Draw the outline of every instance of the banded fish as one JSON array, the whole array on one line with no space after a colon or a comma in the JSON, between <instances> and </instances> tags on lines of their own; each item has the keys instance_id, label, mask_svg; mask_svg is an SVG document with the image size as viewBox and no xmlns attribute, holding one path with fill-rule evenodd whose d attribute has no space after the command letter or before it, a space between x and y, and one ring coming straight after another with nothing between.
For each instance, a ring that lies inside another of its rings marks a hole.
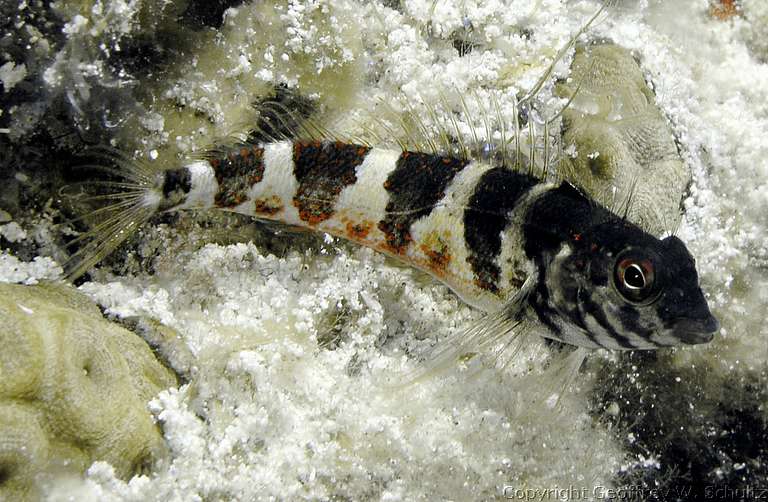
<instances>
[{"instance_id":1,"label":"banded fish","mask_svg":"<svg viewBox=\"0 0 768 502\"><path fill-rule=\"evenodd\" d=\"M74 257L68 269L71 278L84 272L155 213L185 210L218 209L324 232L374 249L428 273L446 285L468 304L489 313L489 322L476 337L499 339L522 323L535 326L542 336L581 347L632 350L709 342L719 326L701 290L693 257L678 237L657 238L599 204L568 182L553 182L488 161L330 140L286 140L255 142L241 142L217 148L201 158L158 173L134 166L127 171L125 191L102 222L80 240L87 243Z\"/></svg>"}]
</instances>

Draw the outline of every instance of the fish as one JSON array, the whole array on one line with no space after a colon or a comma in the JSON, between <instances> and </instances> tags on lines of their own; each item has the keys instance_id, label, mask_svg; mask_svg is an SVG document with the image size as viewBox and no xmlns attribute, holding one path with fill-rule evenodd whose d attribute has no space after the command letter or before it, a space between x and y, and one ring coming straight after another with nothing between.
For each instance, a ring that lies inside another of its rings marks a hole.
<instances>
[{"instance_id":1,"label":"fish","mask_svg":"<svg viewBox=\"0 0 768 502\"><path fill-rule=\"evenodd\" d=\"M591 199L576 186L484 159L369 145L335 139L284 139L271 141L240 141L221 145L196 158L160 172L126 160L122 170L124 177L113 203L105 208L101 222L76 240L83 245L66 266L70 278L81 275L155 214L188 210L223 210L332 235L373 249L427 273L450 288L467 304L488 313L485 324L467 335L470 340L501 340L523 324L546 338L589 349L637 350L708 343L719 327L702 292L693 256L679 238L673 235L660 239Z\"/></svg>"},{"instance_id":2,"label":"fish","mask_svg":"<svg viewBox=\"0 0 768 502\"><path fill-rule=\"evenodd\" d=\"M554 119L544 120L544 168L537 174L534 122L525 116L535 111L534 99L565 54L611 2L605 3L559 51L552 63L527 94L517 101L513 154L508 157L502 119L502 153L473 155L461 140L460 131L441 130L442 152L431 138L395 147L340 137L308 119L277 107L264 109L263 119L245 140L225 140L188 161L159 170L113 150L106 156L114 166L102 169L123 179L101 183L114 192L94 196L107 204L88 215L94 226L69 243L79 248L64 265L68 278L75 279L104 258L155 214L189 210L223 210L335 236L375 250L436 278L467 304L486 313L480 321L436 351L433 367L453 363L478 350L502 354L521 333L535 332L547 339L586 349L636 350L709 343L719 328L699 284L695 261L683 242L673 234L661 239L625 218L617 210L600 204L560 173L549 173L547 127ZM533 139L528 157L521 153L520 129L527 121ZM582 82L578 83L564 111L577 95ZM417 130L428 130L416 115ZM501 342L501 353L490 347Z\"/></svg>"}]
</instances>

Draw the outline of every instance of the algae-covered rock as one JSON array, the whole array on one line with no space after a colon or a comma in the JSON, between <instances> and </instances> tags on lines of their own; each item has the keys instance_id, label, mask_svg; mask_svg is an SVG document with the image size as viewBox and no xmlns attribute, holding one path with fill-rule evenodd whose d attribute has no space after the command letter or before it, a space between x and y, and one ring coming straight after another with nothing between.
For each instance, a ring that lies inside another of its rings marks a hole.
<instances>
[{"instance_id":1,"label":"algae-covered rock","mask_svg":"<svg viewBox=\"0 0 768 502\"><path fill-rule=\"evenodd\" d=\"M691 179L690 171L680 158L671 128L666 118L656 106L653 92L647 85L640 68L628 50L609 43L577 47L572 67L571 79L558 85L557 92L564 97L576 96L563 114L563 144L565 149L563 175L604 204L654 234L675 230L681 219L680 205L685 190Z\"/></svg>"},{"instance_id":2,"label":"algae-covered rock","mask_svg":"<svg viewBox=\"0 0 768 502\"><path fill-rule=\"evenodd\" d=\"M176 384L174 375L158 362L145 342L134 334L104 319L95 305L74 289L61 285L26 286L2 284L0 288L0 427L0 500L15 500L31 495L46 473L81 472L97 459L109 462L121 476L128 476L152 462L164 449L163 439L146 408L146 403L161 390Z\"/></svg>"}]
</instances>

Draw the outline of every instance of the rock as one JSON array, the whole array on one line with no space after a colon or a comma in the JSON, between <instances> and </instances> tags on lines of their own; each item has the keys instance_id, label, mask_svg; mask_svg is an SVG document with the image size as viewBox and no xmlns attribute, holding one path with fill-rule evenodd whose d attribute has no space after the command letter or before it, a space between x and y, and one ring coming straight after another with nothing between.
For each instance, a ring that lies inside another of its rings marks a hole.
<instances>
[{"instance_id":1,"label":"rock","mask_svg":"<svg viewBox=\"0 0 768 502\"><path fill-rule=\"evenodd\" d=\"M598 201L622 215L626 212L628 219L655 235L675 230L681 219L681 201L691 178L690 171L680 158L669 122L656 106L653 92L647 85L640 68L628 50L609 43L577 47L572 67L571 79L558 85L557 92L561 97L577 96L563 114L563 144L565 151L562 168L563 175Z\"/></svg>"},{"instance_id":2,"label":"rock","mask_svg":"<svg viewBox=\"0 0 768 502\"><path fill-rule=\"evenodd\" d=\"M97 459L109 462L120 476L127 477L146 467L163 454L165 447L162 437L145 404L162 389L176 385L175 375L158 362L145 342L133 333L104 319L96 306L83 295L70 287L52 284L32 286L1 284L0 289L0 345L3 349L0 353L0 500L18 500L33 496L47 476L63 473L81 472Z\"/></svg>"}]
</instances>

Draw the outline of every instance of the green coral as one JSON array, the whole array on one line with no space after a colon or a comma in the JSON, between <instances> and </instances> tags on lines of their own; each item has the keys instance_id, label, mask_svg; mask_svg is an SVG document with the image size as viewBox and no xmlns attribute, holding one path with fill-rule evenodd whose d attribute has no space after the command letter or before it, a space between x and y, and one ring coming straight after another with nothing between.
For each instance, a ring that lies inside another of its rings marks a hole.
<instances>
[{"instance_id":1,"label":"green coral","mask_svg":"<svg viewBox=\"0 0 768 502\"><path fill-rule=\"evenodd\" d=\"M16 500L30 496L46 474L65 472L81 472L97 459L109 462L120 476L128 476L145 467L164 451L164 442L146 407L146 403L162 389L176 385L175 376L158 362L145 342L134 334L104 319L95 305L74 289L61 285L26 286L3 284L0 288L0 319L4 320L0 334L0 439L0 500Z\"/></svg>"},{"instance_id":2,"label":"green coral","mask_svg":"<svg viewBox=\"0 0 768 502\"><path fill-rule=\"evenodd\" d=\"M629 51L610 43L577 47L572 66L571 78L557 86L557 93L563 97L573 97L573 101L563 114L564 175L599 201L655 234L675 229L681 218L680 208L682 196L691 179L690 171L680 158L671 128L667 120L655 104L655 96L646 84L642 71Z\"/></svg>"}]
</instances>

